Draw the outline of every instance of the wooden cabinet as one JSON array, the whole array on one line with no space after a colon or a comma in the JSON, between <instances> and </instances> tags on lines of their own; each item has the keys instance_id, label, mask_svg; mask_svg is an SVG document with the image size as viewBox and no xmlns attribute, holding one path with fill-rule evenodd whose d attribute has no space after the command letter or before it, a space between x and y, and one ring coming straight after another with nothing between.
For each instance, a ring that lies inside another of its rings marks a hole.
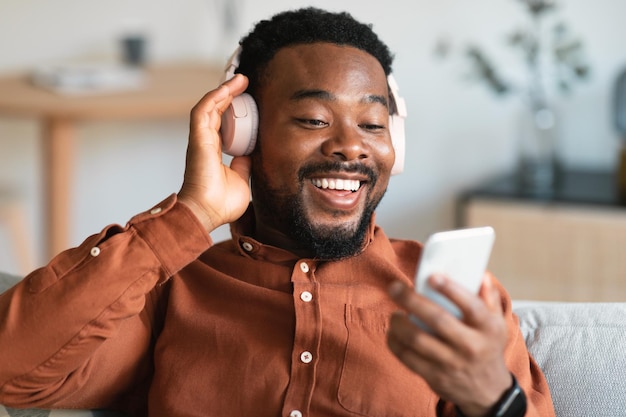
<instances>
[{"instance_id":1,"label":"wooden cabinet","mask_svg":"<svg viewBox=\"0 0 626 417\"><path fill-rule=\"evenodd\" d=\"M492 225L496 231L496 238L489 268L507 288L514 299L552 300L561 301L626 301L626 208L619 199L613 175L609 173L587 172L565 172L558 187L551 194L533 195L520 188L513 177L506 177L464 193L459 201L459 226L471 226Z\"/></svg>"}]
</instances>

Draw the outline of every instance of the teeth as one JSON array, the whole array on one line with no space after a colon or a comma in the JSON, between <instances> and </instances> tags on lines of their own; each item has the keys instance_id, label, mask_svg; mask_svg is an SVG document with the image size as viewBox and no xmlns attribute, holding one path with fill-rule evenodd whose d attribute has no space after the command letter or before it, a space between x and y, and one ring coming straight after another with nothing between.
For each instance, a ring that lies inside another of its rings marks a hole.
<instances>
[{"instance_id":1,"label":"teeth","mask_svg":"<svg viewBox=\"0 0 626 417\"><path fill-rule=\"evenodd\" d=\"M312 179L312 184L319 188L325 189L338 190L342 190L357 191L360 187L360 180L351 180L328 178L324 178L322 179Z\"/></svg>"}]
</instances>

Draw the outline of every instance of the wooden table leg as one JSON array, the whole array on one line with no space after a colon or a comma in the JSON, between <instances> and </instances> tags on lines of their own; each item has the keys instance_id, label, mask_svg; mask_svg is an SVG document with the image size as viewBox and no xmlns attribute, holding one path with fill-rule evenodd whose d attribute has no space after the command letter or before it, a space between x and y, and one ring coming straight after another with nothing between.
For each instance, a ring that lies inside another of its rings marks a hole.
<instances>
[{"instance_id":1,"label":"wooden table leg","mask_svg":"<svg viewBox=\"0 0 626 417\"><path fill-rule=\"evenodd\" d=\"M69 221L71 217L70 208L70 186L72 179L73 155L73 126L71 120L51 118L45 121L42 140L43 157L44 215L46 234L46 263L53 257L62 251L69 248Z\"/></svg>"}]
</instances>

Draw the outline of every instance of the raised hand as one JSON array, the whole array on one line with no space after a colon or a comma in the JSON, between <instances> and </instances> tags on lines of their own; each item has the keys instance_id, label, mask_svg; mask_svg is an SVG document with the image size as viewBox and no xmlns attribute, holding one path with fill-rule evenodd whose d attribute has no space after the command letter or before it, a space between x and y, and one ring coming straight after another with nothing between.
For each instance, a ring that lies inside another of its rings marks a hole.
<instances>
[{"instance_id":1,"label":"raised hand","mask_svg":"<svg viewBox=\"0 0 626 417\"><path fill-rule=\"evenodd\" d=\"M234 97L244 92L249 82L245 76L238 74L207 94L191 110L189 139L186 160L186 165L183 184L178 194L179 200L190 208L209 233L221 225L237 220L244 212L250 200L249 178L250 174L250 158L245 156L233 158L229 167L222 163L221 140L219 133L221 122L221 116Z\"/></svg>"}]
</instances>

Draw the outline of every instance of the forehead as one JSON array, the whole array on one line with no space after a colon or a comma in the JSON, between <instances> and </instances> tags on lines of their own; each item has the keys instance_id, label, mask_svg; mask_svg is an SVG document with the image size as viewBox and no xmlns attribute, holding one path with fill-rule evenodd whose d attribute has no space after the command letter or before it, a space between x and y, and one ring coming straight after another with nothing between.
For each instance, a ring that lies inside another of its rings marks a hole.
<instances>
[{"instance_id":1,"label":"forehead","mask_svg":"<svg viewBox=\"0 0 626 417\"><path fill-rule=\"evenodd\" d=\"M357 92L382 95L386 96L388 90L386 76L382 67L376 58L364 51L357 48L329 43L315 43L311 44L302 44L285 47L279 50L268 64L266 68L262 83L261 90L273 94L283 93L287 95L301 89L317 89L334 91Z\"/></svg>"}]
</instances>

